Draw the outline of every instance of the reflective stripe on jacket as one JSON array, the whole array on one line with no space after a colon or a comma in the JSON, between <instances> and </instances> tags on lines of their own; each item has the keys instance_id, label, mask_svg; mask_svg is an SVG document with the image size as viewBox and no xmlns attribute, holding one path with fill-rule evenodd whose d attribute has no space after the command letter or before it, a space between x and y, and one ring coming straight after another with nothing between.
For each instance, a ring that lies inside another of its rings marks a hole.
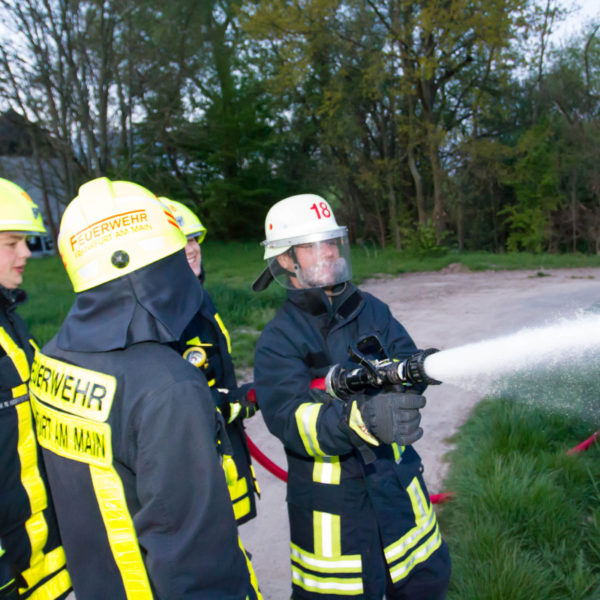
<instances>
[{"instance_id":1,"label":"reflective stripe on jacket","mask_svg":"<svg viewBox=\"0 0 600 600\"><path fill-rule=\"evenodd\" d=\"M9 298L15 297L24 302L25 294L16 289L5 295L6 290L0 288L0 444L0 537L4 551L0 557L1 561L19 575L20 594L24 597L37 599L52 600L66 597L71 589L71 582L67 572L65 555L61 544L52 502L47 489L46 476L39 449L37 445L27 387L33 350L30 344L30 336L25 324L14 311L20 300L12 303ZM8 582L0 580L0 588Z\"/></svg>"}]
</instances>

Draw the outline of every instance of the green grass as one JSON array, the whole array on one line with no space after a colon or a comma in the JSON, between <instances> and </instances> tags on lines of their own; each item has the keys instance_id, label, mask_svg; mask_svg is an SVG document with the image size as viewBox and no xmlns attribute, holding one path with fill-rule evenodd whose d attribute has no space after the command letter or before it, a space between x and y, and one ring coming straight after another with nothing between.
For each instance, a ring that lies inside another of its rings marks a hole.
<instances>
[{"instance_id":1,"label":"green grass","mask_svg":"<svg viewBox=\"0 0 600 600\"><path fill-rule=\"evenodd\" d=\"M456 491L456 497L440 510L440 523L452 554L453 570L449 600L522 600L541 599L590 600L600 598L600 449L597 444L586 452L569 456L565 452L590 435L598 425L588 420L509 401L482 401L456 437L457 448L450 454L450 469L445 489Z\"/></svg>"},{"instance_id":2,"label":"green grass","mask_svg":"<svg viewBox=\"0 0 600 600\"><path fill-rule=\"evenodd\" d=\"M73 303L75 296L59 256L41 258L31 259L27 262L23 286L28 291L29 299L25 305L19 308L19 313L26 321L31 331L40 344L44 344L55 335L68 311Z\"/></svg>"},{"instance_id":3,"label":"green grass","mask_svg":"<svg viewBox=\"0 0 600 600\"><path fill-rule=\"evenodd\" d=\"M390 275L397 275L403 273L441 270L453 263L461 263L472 271L497 270L530 269L538 270L555 268L600 267L600 257L595 255L571 254L566 255L519 253L496 254L484 252L467 252L449 251L439 256L428 256L418 257L389 248L382 250L375 247L363 247L352 248L353 272L357 283L368 277Z\"/></svg>"}]
</instances>

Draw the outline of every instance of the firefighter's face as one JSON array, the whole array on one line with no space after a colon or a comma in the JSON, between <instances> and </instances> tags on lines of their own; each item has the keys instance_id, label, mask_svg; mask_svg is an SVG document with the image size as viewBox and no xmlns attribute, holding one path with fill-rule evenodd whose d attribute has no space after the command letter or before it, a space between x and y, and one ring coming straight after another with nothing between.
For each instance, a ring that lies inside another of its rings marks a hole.
<instances>
[{"instance_id":1,"label":"firefighter's face","mask_svg":"<svg viewBox=\"0 0 600 600\"><path fill-rule=\"evenodd\" d=\"M293 250L296 258L295 262L291 250L276 258L288 272L294 272L296 276L290 278L292 285L297 288L326 287L335 285L338 281L338 277L340 258L338 239L332 239L318 242L294 245Z\"/></svg>"},{"instance_id":2,"label":"firefighter's face","mask_svg":"<svg viewBox=\"0 0 600 600\"><path fill-rule=\"evenodd\" d=\"M32 255L26 243L26 236L19 233L9 232L0 232L0 284L9 289L17 288L22 284L25 265L27 260Z\"/></svg>"},{"instance_id":3,"label":"firefighter's face","mask_svg":"<svg viewBox=\"0 0 600 600\"><path fill-rule=\"evenodd\" d=\"M199 276L201 269L201 249L196 237L188 239L185 249L186 256L188 263L194 274L197 278Z\"/></svg>"}]
</instances>

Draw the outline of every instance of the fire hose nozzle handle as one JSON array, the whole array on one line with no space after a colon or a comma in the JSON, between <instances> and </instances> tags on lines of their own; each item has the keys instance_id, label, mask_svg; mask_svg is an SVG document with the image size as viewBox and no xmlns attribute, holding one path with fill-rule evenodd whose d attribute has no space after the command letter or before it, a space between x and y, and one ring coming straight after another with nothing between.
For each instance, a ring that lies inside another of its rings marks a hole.
<instances>
[{"instance_id":1,"label":"fire hose nozzle handle","mask_svg":"<svg viewBox=\"0 0 600 600\"><path fill-rule=\"evenodd\" d=\"M340 386L340 376L342 368L340 364L336 364L328 371L324 379L324 389L328 394L334 398L341 400L343 399L337 393Z\"/></svg>"},{"instance_id":2,"label":"fire hose nozzle handle","mask_svg":"<svg viewBox=\"0 0 600 600\"><path fill-rule=\"evenodd\" d=\"M411 356L402 363L402 380L415 384L424 383L428 385L437 385L443 383L427 375L424 368L425 359L432 354L439 352L439 350L435 348L431 348L419 351Z\"/></svg>"}]
</instances>

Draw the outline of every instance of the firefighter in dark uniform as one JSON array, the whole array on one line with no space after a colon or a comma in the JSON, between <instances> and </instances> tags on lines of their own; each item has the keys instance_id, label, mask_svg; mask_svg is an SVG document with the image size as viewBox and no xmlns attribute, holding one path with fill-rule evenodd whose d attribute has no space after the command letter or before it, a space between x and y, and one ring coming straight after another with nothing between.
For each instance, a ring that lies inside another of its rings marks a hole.
<instances>
[{"instance_id":1,"label":"firefighter in dark uniform","mask_svg":"<svg viewBox=\"0 0 600 600\"><path fill-rule=\"evenodd\" d=\"M32 338L24 322L15 311L26 299L26 293L20 289L26 260L31 254L26 243L26 236L45 234L40 210L20 187L4 179L0 179L0 451L0 599L17 598L51 599L66 598L71 587L52 503L46 483L46 475L41 459L41 452L37 446L27 388L33 356Z\"/></svg>"},{"instance_id":2,"label":"firefighter in dark uniform","mask_svg":"<svg viewBox=\"0 0 600 600\"><path fill-rule=\"evenodd\" d=\"M226 430L233 449L233 456L237 471L237 477L228 485L237 522L240 525L256 517L256 503L255 494L259 492L245 435L243 419L253 416L257 409L257 403L249 400L248 395L254 384L248 383L238 387L231 355L231 341L229 333L215 307L210 295L203 288L203 297L201 307L186 328L180 340L173 346L190 362L201 369L205 375L217 406L226 420ZM162 197L160 199L171 211L187 238L186 255L190 267L195 276L203 283L204 275L200 245L206 236L206 229L196 215L182 203Z\"/></svg>"},{"instance_id":3,"label":"firefighter in dark uniform","mask_svg":"<svg viewBox=\"0 0 600 600\"><path fill-rule=\"evenodd\" d=\"M324 376L333 365L348 361L348 345L375 333L394 359L406 358L418 350L405 329L393 317L385 304L351 284L351 268L346 228L338 226L329 204L319 196L306 194L281 200L271 208L265 220L265 257L270 265L252 287L259 292L275 278L289 289L288 298L258 340L255 359L255 382L257 398L267 427L284 443L288 464L287 498L291 537L292 597L297 600L368 599L438 600L446 596L450 570L449 552L441 534L423 479L420 457L410 444L421 437L419 408L425 404L419 390L388 390L374 395L352 394L345 402L309 388L313 379Z\"/></svg>"},{"instance_id":4,"label":"firefighter in dark uniform","mask_svg":"<svg viewBox=\"0 0 600 600\"><path fill-rule=\"evenodd\" d=\"M57 336L34 358L30 387L39 441L44 455L75 593L79 599L162 599L253 600L261 598L250 563L240 543L223 468L232 462L205 377L167 344L178 339L202 301L202 288L188 267L184 249L187 240L171 214L150 191L136 184L99 178L82 186L62 217L59 239L60 252L77 297Z\"/></svg>"}]
</instances>

